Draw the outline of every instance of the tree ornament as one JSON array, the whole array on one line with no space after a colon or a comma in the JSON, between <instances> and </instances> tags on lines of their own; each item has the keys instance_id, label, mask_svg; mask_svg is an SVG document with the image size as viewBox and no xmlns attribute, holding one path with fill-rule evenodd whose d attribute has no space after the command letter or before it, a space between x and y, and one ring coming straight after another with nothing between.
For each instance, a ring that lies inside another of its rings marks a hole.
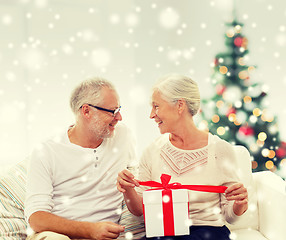
<instances>
[{"instance_id":1,"label":"tree ornament","mask_svg":"<svg viewBox=\"0 0 286 240\"><path fill-rule=\"evenodd\" d=\"M242 47L246 49L248 44L248 39L244 37L242 39Z\"/></svg>"},{"instance_id":2,"label":"tree ornament","mask_svg":"<svg viewBox=\"0 0 286 240\"><path fill-rule=\"evenodd\" d=\"M229 109L226 114L227 116L228 118L230 114L235 114L236 113L236 109L232 107L230 108Z\"/></svg>"},{"instance_id":3,"label":"tree ornament","mask_svg":"<svg viewBox=\"0 0 286 240\"><path fill-rule=\"evenodd\" d=\"M226 88L225 86L221 84L217 84L216 87L216 92L218 95L222 95L224 92Z\"/></svg>"},{"instance_id":4,"label":"tree ornament","mask_svg":"<svg viewBox=\"0 0 286 240\"><path fill-rule=\"evenodd\" d=\"M254 131L252 127L251 129L251 127L247 125L244 125L239 128L239 133L246 136L252 136L254 135Z\"/></svg>"},{"instance_id":5,"label":"tree ornament","mask_svg":"<svg viewBox=\"0 0 286 240\"><path fill-rule=\"evenodd\" d=\"M285 158L286 156L286 142L281 142L280 146L276 151L276 156L280 158Z\"/></svg>"},{"instance_id":6,"label":"tree ornament","mask_svg":"<svg viewBox=\"0 0 286 240\"><path fill-rule=\"evenodd\" d=\"M235 38L234 41L234 45L238 47L242 47L243 42L243 38L239 36Z\"/></svg>"},{"instance_id":7,"label":"tree ornament","mask_svg":"<svg viewBox=\"0 0 286 240\"><path fill-rule=\"evenodd\" d=\"M215 58L214 61L215 66L218 66L219 62L218 58Z\"/></svg>"},{"instance_id":8,"label":"tree ornament","mask_svg":"<svg viewBox=\"0 0 286 240\"><path fill-rule=\"evenodd\" d=\"M263 92L259 95L262 97L264 97L268 94L264 92Z\"/></svg>"}]
</instances>

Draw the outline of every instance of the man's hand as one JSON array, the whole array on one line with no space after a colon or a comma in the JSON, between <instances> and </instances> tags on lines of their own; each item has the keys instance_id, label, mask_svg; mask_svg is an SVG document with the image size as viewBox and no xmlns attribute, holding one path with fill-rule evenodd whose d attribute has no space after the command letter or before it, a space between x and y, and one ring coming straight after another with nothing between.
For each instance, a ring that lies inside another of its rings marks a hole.
<instances>
[{"instance_id":1,"label":"man's hand","mask_svg":"<svg viewBox=\"0 0 286 240\"><path fill-rule=\"evenodd\" d=\"M247 210L248 206L248 194L247 190L242 183L235 183L226 189L225 194L227 200L229 201L234 200L233 210L235 214L239 216L241 215Z\"/></svg>"},{"instance_id":2,"label":"man's hand","mask_svg":"<svg viewBox=\"0 0 286 240\"><path fill-rule=\"evenodd\" d=\"M55 215L51 213L42 211L39 211L34 213L30 216L29 221L31 228L36 232L50 231L59 233L71 237L69 238L84 239L94 239L98 240L113 239L117 238L121 232L124 232L124 227L119 225L112 222L99 222L93 223L95 222L79 221L71 220Z\"/></svg>"},{"instance_id":3,"label":"man's hand","mask_svg":"<svg viewBox=\"0 0 286 240\"><path fill-rule=\"evenodd\" d=\"M124 232L124 227L119 225L112 222L99 222L95 223L90 223L92 224L91 229L91 238L94 239L98 240L115 239L118 237L121 232Z\"/></svg>"},{"instance_id":4,"label":"man's hand","mask_svg":"<svg viewBox=\"0 0 286 240\"><path fill-rule=\"evenodd\" d=\"M137 180L135 180L134 175L129 171L125 169L126 170L121 171L118 175L117 182L117 188L120 192L125 193L127 189L134 188L135 186L139 187L139 184Z\"/></svg>"}]
</instances>

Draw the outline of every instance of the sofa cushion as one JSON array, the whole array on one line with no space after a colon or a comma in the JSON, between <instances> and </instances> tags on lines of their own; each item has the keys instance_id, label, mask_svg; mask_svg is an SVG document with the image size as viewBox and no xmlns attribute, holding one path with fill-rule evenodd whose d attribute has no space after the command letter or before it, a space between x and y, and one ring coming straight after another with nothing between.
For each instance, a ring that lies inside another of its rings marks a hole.
<instances>
[{"instance_id":1,"label":"sofa cushion","mask_svg":"<svg viewBox=\"0 0 286 240\"><path fill-rule=\"evenodd\" d=\"M230 238L234 240L267 240L269 239L264 237L259 231L252 229L241 229L239 230L235 230L231 232Z\"/></svg>"},{"instance_id":2,"label":"sofa cushion","mask_svg":"<svg viewBox=\"0 0 286 240\"><path fill-rule=\"evenodd\" d=\"M27 169L27 159L15 165L0 177L0 238L9 239L26 239L26 224L24 216L24 206L25 192Z\"/></svg>"},{"instance_id":3,"label":"sofa cushion","mask_svg":"<svg viewBox=\"0 0 286 240\"><path fill-rule=\"evenodd\" d=\"M125 203L123 201L122 214L119 223L120 225L125 226L125 231L122 233L120 235L118 239L139 239L145 236L145 231L144 218L143 216L139 217L135 216L129 212L129 211Z\"/></svg>"}]
</instances>

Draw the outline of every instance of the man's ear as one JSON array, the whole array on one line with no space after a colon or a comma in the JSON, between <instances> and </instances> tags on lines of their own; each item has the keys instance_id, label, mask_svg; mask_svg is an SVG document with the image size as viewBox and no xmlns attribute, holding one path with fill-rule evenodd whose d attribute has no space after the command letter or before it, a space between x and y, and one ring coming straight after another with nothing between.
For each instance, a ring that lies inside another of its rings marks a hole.
<instances>
[{"instance_id":1,"label":"man's ear","mask_svg":"<svg viewBox=\"0 0 286 240\"><path fill-rule=\"evenodd\" d=\"M81 109L79 110L81 110L81 114L84 118L88 118L89 120L90 116L90 108L87 104L83 104L85 105L82 105Z\"/></svg>"},{"instance_id":2,"label":"man's ear","mask_svg":"<svg viewBox=\"0 0 286 240\"><path fill-rule=\"evenodd\" d=\"M183 99L179 99L178 101L177 99L178 113L180 114L185 110L186 106L186 101Z\"/></svg>"}]
</instances>

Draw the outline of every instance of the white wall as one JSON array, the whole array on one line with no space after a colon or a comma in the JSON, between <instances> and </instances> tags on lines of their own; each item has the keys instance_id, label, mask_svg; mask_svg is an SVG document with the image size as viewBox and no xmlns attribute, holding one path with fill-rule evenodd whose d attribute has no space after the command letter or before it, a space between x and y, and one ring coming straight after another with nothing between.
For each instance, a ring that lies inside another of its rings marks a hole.
<instances>
[{"instance_id":1,"label":"white wall","mask_svg":"<svg viewBox=\"0 0 286 240\"><path fill-rule=\"evenodd\" d=\"M200 84L202 97L206 97L212 90L208 79L211 73L210 64L217 53L225 50L224 42L225 22L230 19L232 11L231 0L196 1L186 0L175 1L171 0L119 0L0 0L0 165L2 170L9 165L26 157L36 143L74 122L68 103L70 93L76 84L88 77L100 75L114 82L121 96L123 120L132 128L137 138L139 155L146 145L159 134L156 125L148 118L150 109L149 96L151 86L158 77L169 72L176 72L189 75ZM286 141L286 117L285 98L286 75L285 71L286 55L286 2L282 0L241 0L236 3L238 19L245 24L243 32L249 40L249 65L253 64L259 66L252 78L269 85L269 107L277 116L282 139Z\"/></svg>"}]
</instances>

